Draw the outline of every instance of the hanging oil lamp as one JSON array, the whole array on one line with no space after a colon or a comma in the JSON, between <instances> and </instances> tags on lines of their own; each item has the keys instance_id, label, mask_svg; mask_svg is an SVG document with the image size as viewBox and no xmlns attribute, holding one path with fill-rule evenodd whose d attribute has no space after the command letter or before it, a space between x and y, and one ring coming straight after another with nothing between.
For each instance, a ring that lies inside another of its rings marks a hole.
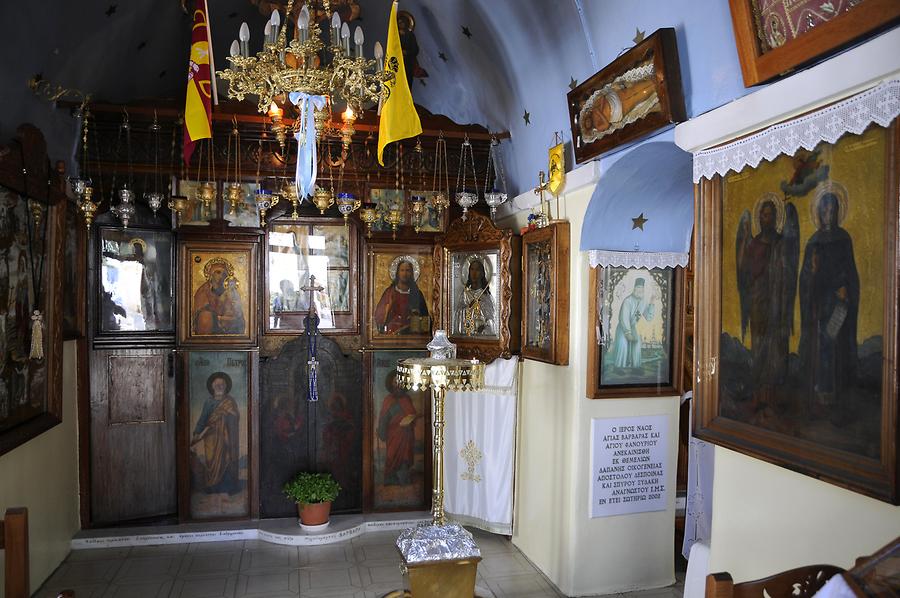
<instances>
[{"instance_id":1,"label":"hanging oil lamp","mask_svg":"<svg viewBox=\"0 0 900 598\"><path fill-rule=\"evenodd\" d=\"M508 200L508 196L506 189L506 184L498 154L495 151L495 147L499 146L499 142L496 137L492 137L489 149L486 168L484 192L485 201L490 208L491 219L493 220L495 216L497 208ZM503 191L499 191L491 179L491 173L492 165L496 176L500 179Z\"/></svg>"},{"instance_id":2,"label":"hanging oil lamp","mask_svg":"<svg viewBox=\"0 0 900 598\"><path fill-rule=\"evenodd\" d=\"M92 181L87 173L88 143L89 118L90 113L86 106L83 111L82 160L80 176L76 178L70 178L70 182L73 190L79 199L77 206L83 217L88 230L89 231L94 218L99 207L98 203L94 203L92 199L94 190L92 186Z\"/></svg>"},{"instance_id":3,"label":"hanging oil lamp","mask_svg":"<svg viewBox=\"0 0 900 598\"><path fill-rule=\"evenodd\" d=\"M449 191L449 177L448 168L447 145L442 132L441 132L436 143L434 163L434 171L432 189L430 199L430 203L437 213L439 220L442 216L444 210L449 208L450 204Z\"/></svg>"},{"instance_id":4,"label":"hanging oil lamp","mask_svg":"<svg viewBox=\"0 0 900 598\"><path fill-rule=\"evenodd\" d=\"M128 179L118 191L117 193L119 200L119 204L111 208L111 211L119 218L122 223L124 228L128 227L130 220L135 216L134 192L131 187L132 181L132 165L131 160L130 125L127 111L125 111L122 124L120 128L120 136L123 130L126 138L126 156L128 167Z\"/></svg>"},{"instance_id":5,"label":"hanging oil lamp","mask_svg":"<svg viewBox=\"0 0 900 598\"><path fill-rule=\"evenodd\" d=\"M182 217L190 208L190 202L189 198L183 195L172 195L169 200L167 206L176 216L176 225L179 224Z\"/></svg>"},{"instance_id":6,"label":"hanging oil lamp","mask_svg":"<svg viewBox=\"0 0 900 598\"><path fill-rule=\"evenodd\" d=\"M478 199L478 194L477 181L475 176L474 157L472 147L466 134L461 147L455 197L457 204L463 209L462 220L466 220L468 210L476 204ZM467 153L468 155L468 160L471 164L471 172L472 182L475 188L474 193L467 188Z\"/></svg>"},{"instance_id":7,"label":"hanging oil lamp","mask_svg":"<svg viewBox=\"0 0 900 598\"><path fill-rule=\"evenodd\" d=\"M226 176L229 181L225 186L225 197L229 204L229 215L234 216L238 214L240 207L244 201L244 192L240 182L240 136L236 116L232 120L233 125L228 142L226 161ZM233 179L231 173L231 167L232 145L234 146L234 157L235 155Z\"/></svg>"},{"instance_id":8,"label":"hanging oil lamp","mask_svg":"<svg viewBox=\"0 0 900 598\"><path fill-rule=\"evenodd\" d=\"M145 190L144 198L153 213L155 218L159 209L161 208L164 196L159 189L159 133L161 128L158 122L156 113L154 110L154 119L149 129L154 139L154 160L153 191Z\"/></svg>"},{"instance_id":9,"label":"hanging oil lamp","mask_svg":"<svg viewBox=\"0 0 900 598\"><path fill-rule=\"evenodd\" d=\"M300 199L295 181L286 179L282 182L280 196L290 203L292 207L292 211L291 218L298 219L299 215L298 208L300 203Z\"/></svg>"},{"instance_id":10,"label":"hanging oil lamp","mask_svg":"<svg viewBox=\"0 0 900 598\"><path fill-rule=\"evenodd\" d=\"M265 227L265 219L267 212L277 205L280 199L278 196L267 190L260 188L254 193L255 203L259 212L260 222L260 227Z\"/></svg>"},{"instance_id":11,"label":"hanging oil lamp","mask_svg":"<svg viewBox=\"0 0 900 598\"><path fill-rule=\"evenodd\" d=\"M419 195L415 195L410 198L410 210L415 232L418 233L421 231L422 220L426 210L426 197Z\"/></svg>"},{"instance_id":12,"label":"hanging oil lamp","mask_svg":"<svg viewBox=\"0 0 900 598\"><path fill-rule=\"evenodd\" d=\"M372 232L371 226L379 217L377 210L377 203L369 201L370 202L362 202L360 212L360 217L367 227L367 237L371 238Z\"/></svg>"},{"instance_id":13,"label":"hanging oil lamp","mask_svg":"<svg viewBox=\"0 0 900 598\"><path fill-rule=\"evenodd\" d=\"M403 220L403 212L398 204L392 204L389 209L385 217L386 222L391 225L392 234L392 238L396 240L396 233L399 226Z\"/></svg>"},{"instance_id":14,"label":"hanging oil lamp","mask_svg":"<svg viewBox=\"0 0 900 598\"><path fill-rule=\"evenodd\" d=\"M360 207L361 203L357 198L355 194L346 192L342 192L337 194L336 203L339 211L345 219L345 225L349 225L349 218L352 213Z\"/></svg>"},{"instance_id":15,"label":"hanging oil lamp","mask_svg":"<svg viewBox=\"0 0 900 598\"><path fill-rule=\"evenodd\" d=\"M317 187L313 197L312 201L316 208L319 209L320 213L324 215L327 209L336 203L332 194L329 190L322 187Z\"/></svg>"}]
</instances>

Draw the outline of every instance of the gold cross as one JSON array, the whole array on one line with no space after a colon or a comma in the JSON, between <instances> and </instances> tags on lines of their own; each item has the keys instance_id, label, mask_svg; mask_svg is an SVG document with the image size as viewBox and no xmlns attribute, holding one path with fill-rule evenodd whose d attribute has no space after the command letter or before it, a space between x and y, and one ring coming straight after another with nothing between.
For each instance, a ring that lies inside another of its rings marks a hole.
<instances>
[{"instance_id":1,"label":"gold cross","mask_svg":"<svg viewBox=\"0 0 900 598\"><path fill-rule=\"evenodd\" d=\"M483 455L473 440L469 440L460 452L460 456L467 464L467 470L460 475L461 479L466 480L470 480L477 483L481 481L481 476L475 473L475 466L483 459Z\"/></svg>"}]
</instances>

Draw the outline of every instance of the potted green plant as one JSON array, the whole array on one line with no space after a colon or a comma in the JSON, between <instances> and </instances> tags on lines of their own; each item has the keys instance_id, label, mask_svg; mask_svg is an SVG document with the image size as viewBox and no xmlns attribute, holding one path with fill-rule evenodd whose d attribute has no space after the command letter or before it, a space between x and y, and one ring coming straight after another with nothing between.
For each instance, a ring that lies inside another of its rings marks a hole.
<instances>
[{"instance_id":1,"label":"potted green plant","mask_svg":"<svg viewBox=\"0 0 900 598\"><path fill-rule=\"evenodd\" d=\"M299 517L302 525L307 526L315 526L327 524L329 520L332 501L337 497L341 489L330 473L322 473L300 472L283 486L285 496L297 503Z\"/></svg>"}]
</instances>

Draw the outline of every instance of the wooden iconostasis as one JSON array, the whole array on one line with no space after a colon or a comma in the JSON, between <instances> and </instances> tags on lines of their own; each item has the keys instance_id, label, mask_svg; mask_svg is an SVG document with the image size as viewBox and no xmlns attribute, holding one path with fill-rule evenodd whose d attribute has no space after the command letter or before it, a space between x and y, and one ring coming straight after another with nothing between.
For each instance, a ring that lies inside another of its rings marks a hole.
<instances>
[{"instance_id":1,"label":"wooden iconostasis","mask_svg":"<svg viewBox=\"0 0 900 598\"><path fill-rule=\"evenodd\" d=\"M199 521L294 516L296 507L281 494L282 485L299 470L330 471L342 486L334 512L427 510L430 498L430 403L424 393L400 390L394 377L397 359L422 355L440 306L434 298L434 246L457 213L426 210L415 232L408 199L432 191L434 175L435 144L442 134L449 150L450 186L454 181L461 144L467 135L474 148L477 176L483 181L491 134L479 126L459 126L444 117L422 114L424 136L388 149L384 169L375 163L374 117L368 114L356 122L357 133L344 154L338 136L320 146L319 183L379 203L380 216L390 204L402 209L402 221L395 232L383 219L373 224L370 237L357 212L345 220L333 205L323 213L306 202L294 211L284 200L267 215L262 228L253 195L258 188L276 190L294 175L293 157L287 160L261 117L230 104L214 116L214 141L196 149L190 167L179 166L180 129L172 106L128 106L129 134L122 135L123 107L94 105L90 110L88 150L81 164L99 189L100 214L89 232L70 206L67 285L85 286L86 311L71 314L68 336L83 338L90 386L81 393L83 526L101 526L140 521ZM319 315L317 401L309 401L308 361L312 358L303 321L312 299ZM109 209L110 191L126 181L136 193L137 212L126 229ZM190 207L177 218L165 206L154 214L143 199L144 191L159 189L189 197ZM413 317L397 326L390 316L400 300ZM213 202L196 199L203 183L210 181L217 188ZM226 184L241 183L241 199L225 198ZM401 278L409 291L395 296L391 290ZM150 131L154 116L161 128Z\"/></svg>"}]
</instances>

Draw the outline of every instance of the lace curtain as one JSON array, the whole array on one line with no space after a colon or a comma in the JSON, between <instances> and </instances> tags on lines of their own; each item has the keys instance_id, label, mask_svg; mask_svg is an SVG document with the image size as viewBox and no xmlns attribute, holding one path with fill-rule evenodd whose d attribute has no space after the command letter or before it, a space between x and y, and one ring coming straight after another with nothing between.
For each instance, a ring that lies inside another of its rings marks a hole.
<instances>
[{"instance_id":1,"label":"lace curtain","mask_svg":"<svg viewBox=\"0 0 900 598\"><path fill-rule=\"evenodd\" d=\"M711 178L717 174L725 176L729 171L739 172L747 166L757 167L762 160L771 161L783 154L791 156L801 147L811 151L821 142L834 143L846 133L860 134L873 123L885 127L900 114L900 80L890 80L866 91L801 117L769 127L756 133L725 145L695 153L693 167L693 180L696 184L702 178Z\"/></svg>"}]
</instances>

